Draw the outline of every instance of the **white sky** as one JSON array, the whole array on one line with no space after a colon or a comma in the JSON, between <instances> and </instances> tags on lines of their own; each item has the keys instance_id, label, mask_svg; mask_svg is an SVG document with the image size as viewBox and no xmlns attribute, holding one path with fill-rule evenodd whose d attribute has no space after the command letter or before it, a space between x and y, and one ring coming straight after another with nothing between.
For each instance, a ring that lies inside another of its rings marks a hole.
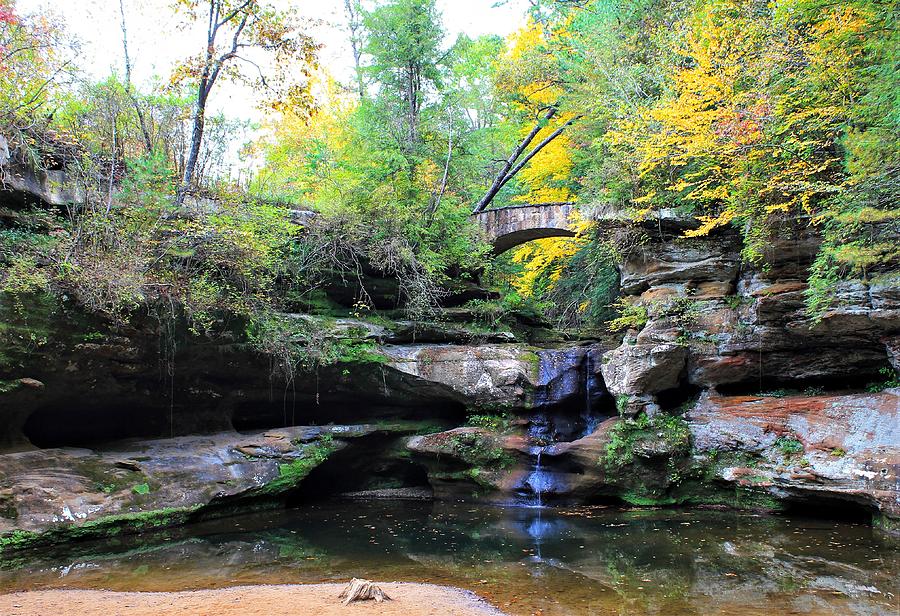
<instances>
[{"instance_id":1,"label":"white sky","mask_svg":"<svg viewBox=\"0 0 900 616\"><path fill-rule=\"evenodd\" d=\"M173 65L178 61L199 52L204 40L203 24L192 30L178 26L184 20L173 13L171 0L125 0L125 5L133 79L136 84L146 84L155 75L167 80ZM63 19L66 30L81 43L81 56L78 60L79 67L95 79L103 78L113 69L124 72L118 0L17 0L17 10L22 14L51 11ZM492 33L504 36L524 25L527 0L508 0L500 4L495 0L438 0L437 5L442 14L449 45L460 32L475 36ZM275 5L296 8L300 15L318 21L309 31L313 38L324 45L320 53L320 62L335 77L343 81L350 81L352 61L348 34L345 29L344 0L272 0ZM224 111L228 116L258 120L253 94L244 88L230 84L218 84L210 104L215 111ZM372 0L367 0L364 5L371 6Z\"/></svg>"}]
</instances>

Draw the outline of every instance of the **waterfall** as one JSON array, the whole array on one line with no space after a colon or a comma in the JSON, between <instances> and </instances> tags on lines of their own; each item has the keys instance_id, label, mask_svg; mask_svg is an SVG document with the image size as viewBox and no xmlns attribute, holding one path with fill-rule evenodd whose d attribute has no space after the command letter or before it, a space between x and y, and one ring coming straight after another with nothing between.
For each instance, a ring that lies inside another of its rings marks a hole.
<instances>
[{"instance_id":1,"label":"waterfall","mask_svg":"<svg viewBox=\"0 0 900 616\"><path fill-rule=\"evenodd\" d=\"M544 446L534 448L534 452L536 457L532 471L526 480L526 484L531 490L534 496L532 506L543 507L543 497L544 493L553 488L553 476L542 467L541 459L544 448Z\"/></svg>"},{"instance_id":2,"label":"waterfall","mask_svg":"<svg viewBox=\"0 0 900 616\"><path fill-rule=\"evenodd\" d=\"M581 415L584 425L584 429L581 435L583 437L590 435L595 431L601 422L601 418L594 414L592 405L593 389L593 365L589 349L584 356L584 372L585 398L584 409Z\"/></svg>"},{"instance_id":3,"label":"waterfall","mask_svg":"<svg viewBox=\"0 0 900 616\"><path fill-rule=\"evenodd\" d=\"M535 393L535 410L530 417L527 434L530 447L528 451L533 460L530 471L516 487L521 503L533 507L544 507L547 501L565 494L568 489L567 471L561 468L557 456L556 444L582 438L595 432L603 418L602 408L594 409L594 395L603 392L601 382L594 373L594 364L590 349L576 348L555 352L543 351L539 353L539 381L546 386Z\"/></svg>"}]
</instances>

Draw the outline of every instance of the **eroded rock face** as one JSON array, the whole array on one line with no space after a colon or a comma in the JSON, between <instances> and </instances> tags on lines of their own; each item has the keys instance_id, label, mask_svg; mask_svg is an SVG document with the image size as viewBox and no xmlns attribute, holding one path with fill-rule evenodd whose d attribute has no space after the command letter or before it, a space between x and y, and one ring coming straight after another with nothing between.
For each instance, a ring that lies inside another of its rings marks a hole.
<instances>
[{"instance_id":1,"label":"eroded rock face","mask_svg":"<svg viewBox=\"0 0 900 616\"><path fill-rule=\"evenodd\" d=\"M179 338L174 362L159 350L169 343L153 322L115 328L83 315L72 305L32 306L26 316L0 304L0 320L21 344L3 350L11 360L0 366L0 449L11 452L0 456L0 532L76 527L102 519L174 508L188 513L238 499L280 494L292 485L282 472L320 452L321 430L294 427L266 432L258 428L284 424L373 421L384 406L404 417L442 421L428 430L446 430L410 439L407 454L424 467L437 498L515 502L539 489L546 501L579 503L613 499L636 505L717 504L775 509L793 501L843 500L890 519L898 519L898 393L782 397L720 397L715 392L816 385L833 389L880 378L879 371L891 365L900 370L900 285L896 276L835 285L836 305L815 321L805 312L807 270L818 245L814 235L796 229L771 243L766 269L741 264L739 235L727 230L702 239L682 240L683 220L662 220L645 245L621 266L623 293L646 307L649 320L609 352L596 347L542 348L528 344L520 329L487 331L464 314L445 311L446 320L429 324L291 315L348 351L339 363L297 376L288 389L272 378L270 361L252 351L237 331L218 340ZM623 417L580 416L608 392L627 397ZM507 415L516 416L509 429L455 428L470 414ZM386 308L396 301L396 280L378 286ZM684 419L674 409L701 391L707 392ZM140 442L111 449L101 444L137 436ZM329 452L345 448L346 434L335 434ZM168 434L201 436L147 440Z\"/></svg>"},{"instance_id":2,"label":"eroded rock face","mask_svg":"<svg viewBox=\"0 0 900 616\"><path fill-rule=\"evenodd\" d=\"M699 455L721 456L730 453L746 456L742 463L726 464L719 469L718 479L739 485L760 488L779 499L800 501L818 497L860 503L872 511L893 518L900 517L900 390L894 389L879 393L838 396L739 397L704 397L688 415L695 451Z\"/></svg>"},{"instance_id":3,"label":"eroded rock face","mask_svg":"<svg viewBox=\"0 0 900 616\"><path fill-rule=\"evenodd\" d=\"M0 341L9 360L0 365L0 452L33 447L87 446L113 440L210 433L306 423L353 423L373 420L385 406L406 410L399 413L408 418L465 417L466 409L517 410L585 403L585 380L592 382L594 395L605 393L596 373L601 351L587 348L543 349L519 342L493 343L482 340L516 340L512 332L500 331L474 340L475 333L468 324L439 323L428 326L406 322L379 322L294 315L347 348L362 350L333 365L323 366L314 374L298 374L288 388L272 371L272 363L233 334L206 341L185 336L169 341L158 331L158 323L150 319L123 328L86 317L68 302L34 304L25 315L0 301L0 317L7 326ZM166 357L161 349L171 343L177 351L174 357ZM420 343L420 338L453 342Z\"/></svg>"},{"instance_id":4,"label":"eroded rock face","mask_svg":"<svg viewBox=\"0 0 900 616\"><path fill-rule=\"evenodd\" d=\"M563 405L572 401L582 402L584 397L585 367L586 357L591 353L598 354L586 348L554 349L542 349L518 345L493 345L473 346L451 345L388 345L380 348L388 358L387 367L416 379L416 383L423 389L433 389L468 406L492 409L512 409L535 408Z\"/></svg>"},{"instance_id":5,"label":"eroded rock face","mask_svg":"<svg viewBox=\"0 0 900 616\"><path fill-rule=\"evenodd\" d=\"M740 240L736 232L724 230L708 238L689 240L678 239L679 229L660 228L643 248L621 266L623 292L647 309L649 320L640 331L629 332L621 346L605 354L603 372L611 393L637 396L657 393L677 386L758 388L763 383L780 387L813 382L829 382L832 387L875 379L895 356L900 323L900 278L887 274L876 276L871 283L844 281L834 287L835 306L815 320L806 311L807 270L818 248L818 239L806 229L790 229L771 241L763 268L740 263Z\"/></svg>"},{"instance_id":6,"label":"eroded rock face","mask_svg":"<svg viewBox=\"0 0 900 616\"><path fill-rule=\"evenodd\" d=\"M52 170L36 172L26 165L9 161L8 155L4 161L4 156L2 151L5 140L0 135L0 180L2 184L0 191L0 200L11 200L22 202L29 200L39 200L51 206L62 206L83 202L83 192L64 170Z\"/></svg>"},{"instance_id":7,"label":"eroded rock face","mask_svg":"<svg viewBox=\"0 0 900 616\"><path fill-rule=\"evenodd\" d=\"M139 530L182 522L194 517L209 517L228 507L277 503L298 487L309 473L331 455L353 445L354 440L367 437L385 428L362 425L329 427L290 427L250 434L227 432L208 435L124 442L97 449L63 448L0 455L0 549L40 541L44 533L79 536L126 529Z\"/></svg>"},{"instance_id":8,"label":"eroded rock face","mask_svg":"<svg viewBox=\"0 0 900 616\"><path fill-rule=\"evenodd\" d=\"M732 283L737 275L740 262L739 252L740 248L735 237L731 236L726 239L706 238L691 240L671 240L667 242L653 245L649 250L638 252L621 265L621 288L623 293L637 295L656 287L674 284L694 284L712 282ZM729 291L727 286L722 290Z\"/></svg>"}]
</instances>

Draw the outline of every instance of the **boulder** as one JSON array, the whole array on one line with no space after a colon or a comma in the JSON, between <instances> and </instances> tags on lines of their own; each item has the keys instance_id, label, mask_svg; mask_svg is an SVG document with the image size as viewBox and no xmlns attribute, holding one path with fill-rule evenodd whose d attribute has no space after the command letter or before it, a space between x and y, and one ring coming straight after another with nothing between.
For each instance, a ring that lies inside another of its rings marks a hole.
<instances>
[{"instance_id":1,"label":"boulder","mask_svg":"<svg viewBox=\"0 0 900 616\"><path fill-rule=\"evenodd\" d=\"M632 395L653 394L677 387L685 368L687 355L687 348L675 342L662 342L664 343L625 344L604 354L601 366L604 379L608 390L614 395Z\"/></svg>"}]
</instances>

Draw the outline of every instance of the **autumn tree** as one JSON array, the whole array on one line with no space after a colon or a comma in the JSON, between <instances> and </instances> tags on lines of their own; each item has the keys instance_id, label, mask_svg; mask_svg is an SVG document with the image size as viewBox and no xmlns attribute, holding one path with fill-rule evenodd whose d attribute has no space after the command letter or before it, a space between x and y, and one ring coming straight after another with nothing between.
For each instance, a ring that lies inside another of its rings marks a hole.
<instances>
[{"instance_id":1,"label":"autumn tree","mask_svg":"<svg viewBox=\"0 0 900 616\"><path fill-rule=\"evenodd\" d=\"M272 106L309 109L313 103L308 90L309 72L315 61L316 45L308 35L300 31L294 13L277 11L257 0L178 0L177 5L193 20L207 23L203 52L178 67L173 81L190 80L196 93L187 157L178 194L179 203L193 186L206 122L207 108L211 92L220 78L225 77L245 82L267 93Z\"/></svg>"},{"instance_id":2,"label":"autumn tree","mask_svg":"<svg viewBox=\"0 0 900 616\"><path fill-rule=\"evenodd\" d=\"M520 139L506 159L500 163L492 182L473 209L474 213L482 211L492 203L500 191L523 171L529 168L533 171L540 163L541 158L547 159L548 147L552 145L559 153L566 140L558 140L570 126L581 118L581 114L561 110L562 86L558 59L547 45L547 36L544 25L531 20L527 26L513 36L509 50L501 59L497 79L497 87L508 100L518 119L524 125ZM568 201L567 197L546 199L538 198L537 201ZM560 173L552 172L553 176L560 177ZM536 177L532 172L532 186Z\"/></svg>"},{"instance_id":3,"label":"autumn tree","mask_svg":"<svg viewBox=\"0 0 900 616\"><path fill-rule=\"evenodd\" d=\"M611 3L595 0L573 3L540 2L554 53L560 60L561 104L588 111L573 134L583 146L575 150L572 171L581 195L639 221L672 207L694 215L698 224L685 235L699 237L729 225L744 235L744 258L762 265L766 261L771 238L785 221L808 225L825 240L812 269L807 297L810 314L819 315L833 303L835 285L844 278L895 277L900 258L895 236L900 222L897 133L897 8L877 0L791 0L765 5L747 0L704 0L695 4L668 0Z\"/></svg>"},{"instance_id":4,"label":"autumn tree","mask_svg":"<svg viewBox=\"0 0 900 616\"><path fill-rule=\"evenodd\" d=\"M52 119L49 106L55 87L67 80L71 65L65 36L57 23L42 16L23 16L17 13L14 2L10 0L0 0L0 129L4 138L10 141L10 145L20 149L20 154L30 152L33 165L40 166L43 133Z\"/></svg>"}]
</instances>

